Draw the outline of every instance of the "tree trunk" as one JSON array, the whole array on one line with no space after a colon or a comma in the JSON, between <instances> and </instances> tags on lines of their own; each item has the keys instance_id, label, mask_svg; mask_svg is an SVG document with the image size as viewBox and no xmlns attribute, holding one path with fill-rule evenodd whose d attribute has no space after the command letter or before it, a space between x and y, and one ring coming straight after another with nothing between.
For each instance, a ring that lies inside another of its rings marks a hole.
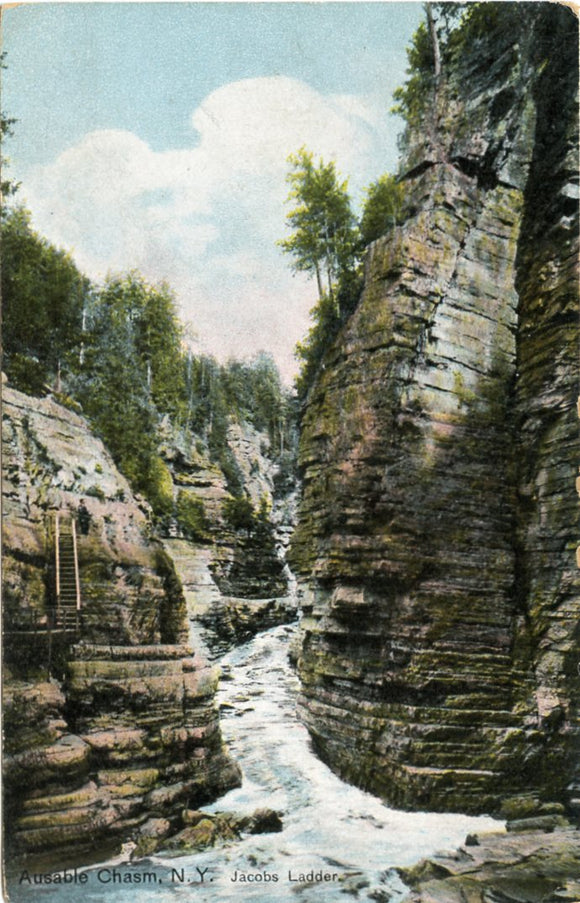
<instances>
[{"instance_id":1,"label":"tree trunk","mask_svg":"<svg viewBox=\"0 0 580 903\"><path fill-rule=\"evenodd\" d=\"M84 336L86 332L86 307L83 301L82 317L81 328L81 340L79 352L79 365L82 367L84 363L85 349Z\"/></svg>"},{"instance_id":2,"label":"tree trunk","mask_svg":"<svg viewBox=\"0 0 580 903\"><path fill-rule=\"evenodd\" d=\"M441 73L441 58L439 41L431 8L431 5L428 1L425 6L433 52L434 62L434 73L436 85L438 83Z\"/></svg>"},{"instance_id":3,"label":"tree trunk","mask_svg":"<svg viewBox=\"0 0 580 903\"><path fill-rule=\"evenodd\" d=\"M320 301L323 294L323 289L321 276L320 269L318 262L315 263L315 268L317 283L319 298Z\"/></svg>"},{"instance_id":4,"label":"tree trunk","mask_svg":"<svg viewBox=\"0 0 580 903\"><path fill-rule=\"evenodd\" d=\"M329 298L334 302L334 296L332 284L332 275L331 260L329 255L327 255L326 260L326 265L328 284L328 290Z\"/></svg>"}]
</instances>

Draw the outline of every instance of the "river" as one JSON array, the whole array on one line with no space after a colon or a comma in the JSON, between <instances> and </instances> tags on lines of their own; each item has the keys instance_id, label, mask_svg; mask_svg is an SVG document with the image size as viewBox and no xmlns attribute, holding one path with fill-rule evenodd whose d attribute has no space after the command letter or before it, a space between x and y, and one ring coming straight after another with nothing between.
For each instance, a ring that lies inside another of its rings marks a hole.
<instances>
[{"instance_id":1,"label":"river","mask_svg":"<svg viewBox=\"0 0 580 903\"><path fill-rule=\"evenodd\" d=\"M223 674L219 698L224 739L243 770L243 784L205 810L246 813L268 806L283 813L283 832L248 836L245 840L198 854L169 859L161 855L129 864L118 860L77 873L77 884L29 887L26 881L12 888L9 896L12 901L56 903L107 901L111 903L159 903L232 903L239 900L267 903L343 903L347 898L395 903L404 897L404 888L392 867L410 864L440 848L456 848L468 833L497 829L500 823L489 818L455 814L409 813L391 809L375 797L344 783L313 755L308 734L295 715L295 702L298 682L288 662L288 649L296 627L280 626L262 634L225 656L220 663ZM310 873L319 876L315 882L300 879Z\"/></svg>"}]
</instances>

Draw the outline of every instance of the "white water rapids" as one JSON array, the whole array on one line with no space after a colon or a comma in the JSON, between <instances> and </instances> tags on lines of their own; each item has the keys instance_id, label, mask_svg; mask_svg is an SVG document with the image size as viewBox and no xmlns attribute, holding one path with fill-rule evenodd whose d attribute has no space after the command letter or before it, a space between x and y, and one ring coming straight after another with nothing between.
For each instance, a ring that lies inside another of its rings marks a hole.
<instances>
[{"instance_id":1,"label":"white water rapids","mask_svg":"<svg viewBox=\"0 0 580 903\"><path fill-rule=\"evenodd\" d=\"M298 682L288 662L288 648L296 627L281 626L266 632L228 654L220 663L224 674L219 695L224 739L243 770L243 787L232 791L205 810L247 813L266 806L282 812L283 832L248 836L244 840L201 853L171 859L161 854L139 862L102 864L83 871L88 876L85 885L31 886L25 881L10 888L10 900L55 903L106 901L113 903L228 903L243 900L265 903L344 903L349 899L395 903L404 897L404 888L392 867L410 864L439 849L458 847L468 833L497 829L500 823L489 818L454 814L410 813L388 808L377 798L344 783L314 756L307 732L294 715ZM337 877L307 882L299 878L313 872Z\"/></svg>"}]
</instances>

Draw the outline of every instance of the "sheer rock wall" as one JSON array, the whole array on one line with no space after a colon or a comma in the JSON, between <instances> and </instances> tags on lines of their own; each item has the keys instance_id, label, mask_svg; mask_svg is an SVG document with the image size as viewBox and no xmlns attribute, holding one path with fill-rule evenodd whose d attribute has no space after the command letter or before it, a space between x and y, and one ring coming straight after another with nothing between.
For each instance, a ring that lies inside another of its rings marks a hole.
<instances>
[{"instance_id":1,"label":"sheer rock wall","mask_svg":"<svg viewBox=\"0 0 580 903\"><path fill-rule=\"evenodd\" d=\"M143 833L179 829L182 809L214 798L239 782L239 771L222 744L215 698L217 676L188 645L185 600L171 561L158 543L151 541L146 506L136 500L104 448L81 417L49 399L36 399L3 387L3 497L4 707L4 795L6 835L10 855L51 853L51 866L83 851L98 850L102 858L130 837L137 841ZM54 580L49 525L51 512L66 511L76 517L82 496L91 516L89 532L78 537L82 609L79 633L48 632Z\"/></svg>"},{"instance_id":2,"label":"sheer rock wall","mask_svg":"<svg viewBox=\"0 0 580 903\"><path fill-rule=\"evenodd\" d=\"M455 64L410 148L406 222L369 247L362 301L328 352L304 412L300 459L305 489L291 559L307 586L299 671L302 684L301 711L319 752L341 775L403 807L496 812L507 795L530 790L577 806L573 772L578 757L578 572L574 564L577 304L577 179L576 146L577 22L568 10L547 4L528 5L517 23L476 40Z\"/></svg>"}]
</instances>

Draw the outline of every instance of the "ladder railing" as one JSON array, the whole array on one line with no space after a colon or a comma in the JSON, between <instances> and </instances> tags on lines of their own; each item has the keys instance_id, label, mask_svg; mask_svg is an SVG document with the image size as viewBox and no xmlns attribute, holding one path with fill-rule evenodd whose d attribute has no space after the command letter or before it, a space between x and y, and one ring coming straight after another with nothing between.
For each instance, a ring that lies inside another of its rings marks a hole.
<instances>
[{"instance_id":1,"label":"ladder railing","mask_svg":"<svg viewBox=\"0 0 580 903\"><path fill-rule=\"evenodd\" d=\"M54 515L54 534L55 588L56 603L55 610L55 626L70 630L79 628L81 605L81 596L76 527L74 517L68 513L64 514L59 512Z\"/></svg>"}]
</instances>

